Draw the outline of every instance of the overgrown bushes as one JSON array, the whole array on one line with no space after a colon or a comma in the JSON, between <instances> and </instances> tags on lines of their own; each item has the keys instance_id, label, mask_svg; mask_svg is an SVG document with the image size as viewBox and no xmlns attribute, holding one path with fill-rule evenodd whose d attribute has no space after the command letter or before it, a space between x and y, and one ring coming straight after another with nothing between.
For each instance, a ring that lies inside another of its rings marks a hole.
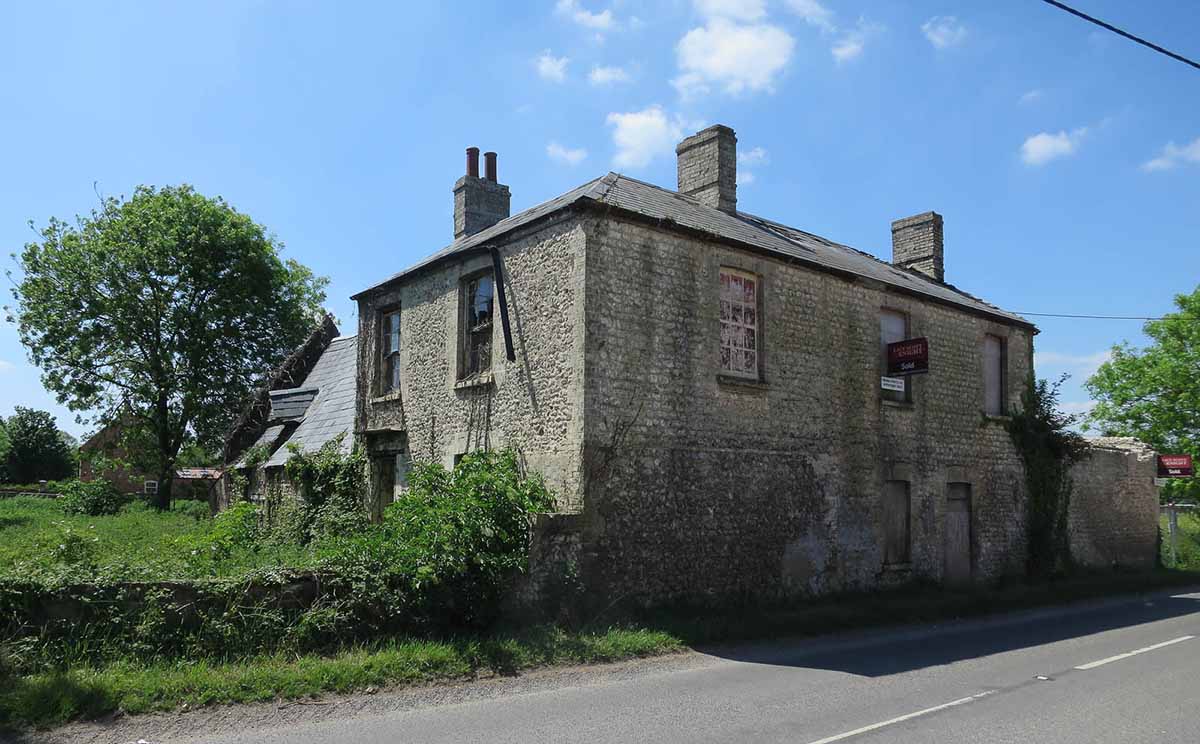
<instances>
[{"instance_id":1,"label":"overgrown bushes","mask_svg":"<svg viewBox=\"0 0 1200 744\"><path fill-rule=\"evenodd\" d=\"M92 516L112 515L117 513L125 502L124 498L111 483L105 480L84 481L73 480L60 484L58 502L65 513Z\"/></svg>"},{"instance_id":2,"label":"overgrown bushes","mask_svg":"<svg viewBox=\"0 0 1200 744\"><path fill-rule=\"evenodd\" d=\"M73 563L29 578L0 580L0 644L22 674L81 663L101 663L116 659L146 661L179 658L238 659L262 653L324 651L362 640L403 632L429 633L483 626L495 618L506 580L526 565L530 518L552 505L552 497L538 478L524 475L514 452L469 454L452 472L435 465L418 465L410 475L409 490L386 510L381 524L371 525L357 516L363 508L360 493L350 487L361 483L361 455L318 453L293 469L303 485L307 545L280 545L252 503L241 503L164 544L175 554L166 565L184 568L189 576L221 576L229 562L247 563L249 553L281 554L283 559L268 567L248 570L235 577L182 581L108 582L89 525L67 524L84 542L70 545ZM355 514L350 520L337 511L342 505Z\"/></svg>"},{"instance_id":3,"label":"overgrown bushes","mask_svg":"<svg viewBox=\"0 0 1200 744\"><path fill-rule=\"evenodd\" d=\"M1073 483L1070 474L1072 466L1087 456L1087 443L1081 436L1069 429L1077 417L1058 412L1058 389L1064 380L1052 384L1044 380L1031 379L1022 397L1022 408L1011 413L1007 429L1023 463L1028 494L1026 525L1028 546L1027 575L1033 579L1043 579L1071 568L1068 520Z\"/></svg>"}]
</instances>

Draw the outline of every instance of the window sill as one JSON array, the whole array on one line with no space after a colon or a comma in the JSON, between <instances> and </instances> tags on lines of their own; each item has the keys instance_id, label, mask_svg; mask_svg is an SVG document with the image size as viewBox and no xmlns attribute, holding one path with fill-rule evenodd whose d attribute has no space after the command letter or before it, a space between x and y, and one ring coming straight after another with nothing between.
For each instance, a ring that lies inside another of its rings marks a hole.
<instances>
[{"instance_id":1,"label":"window sill","mask_svg":"<svg viewBox=\"0 0 1200 744\"><path fill-rule=\"evenodd\" d=\"M903 562L901 563L885 563L883 566L883 571L896 572L912 571L912 562Z\"/></svg>"},{"instance_id":2,"label":"window sill","mask_svg":"<svg viewBox=\"0 0 1200 744\"><path fill-rule=\"evenodd\" d=\"M1005 415L993 415L985 413L984 412L983 417L985 423L1008 424L1011 420L1011 416Z\"/></svg>"},{"instance_id":3,"label":"window sill","mask_svg":"<svg viewBox=\"0 0 1200 744\"><path fill-rule=\"evenodd\" d=\"M764 393L769 390L769 385L764 381L719 374L716 378L719 386L734 389L739 389L745 392L757 392Z\"/></svg>"},{"instance_id":4,"label":"window sill","mask_svg":"<svg viewBox=\"0 0 1200 744\"><path fill-rule=\"evenodd\" d=\"M900 401L883 398L881 398L881 403L884 407L902 410L915 410L915 403L912 401Z\"/></svg>"},{"instance_id":5,"label":"window sill","mask_svg":"<svg viewBox=\"0 0 1200 744\"><path fill-rule=\"evenodd\" d=\"M465 389L492 386L494 383L494 376L490 371L479 375L467 378L461 379L455 382L454 389Z\"/></svg>"},{"instance_id":6,"label":"window sill","mask_svg":"<svg viewBox=\"0 0 1200 744\"><path fill-rule=\"evenodd\" d=\"M402 396L400 390L395 391L375 396L370 399L370 403L382 403L400 400Z\"/></svg>"}]
</instances>

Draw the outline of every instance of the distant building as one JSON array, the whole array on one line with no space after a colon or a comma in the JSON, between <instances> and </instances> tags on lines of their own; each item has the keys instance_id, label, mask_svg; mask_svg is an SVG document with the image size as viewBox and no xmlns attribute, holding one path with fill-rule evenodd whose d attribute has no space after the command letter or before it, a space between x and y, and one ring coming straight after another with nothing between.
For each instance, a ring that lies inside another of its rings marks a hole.
<instances>
[{"instance_id":1,"label":"distant building","mask_svg":"<svg viewBox=\"0 0 1200 744\"><path fill-rule=\"evenodd\" d=\"M79 479L85 481L102 479L111 482L118 491L125 494L150 496L156 494L159 486L157 474L148 474L136 469L128 463L129 455L122 444L125 421L118 421L104 427L90 437L80 446ZM222 472L215 468L179 468L176 472L171 495L176 499L194 499L210 501ZM101 469L100 464L107 465Z\"/></svg>"}]
</instances>

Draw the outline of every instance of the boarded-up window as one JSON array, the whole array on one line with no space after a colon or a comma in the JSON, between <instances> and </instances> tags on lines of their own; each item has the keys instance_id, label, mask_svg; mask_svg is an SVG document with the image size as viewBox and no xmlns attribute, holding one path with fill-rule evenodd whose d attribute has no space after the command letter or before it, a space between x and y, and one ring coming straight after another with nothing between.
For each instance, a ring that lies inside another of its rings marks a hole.
<instances>
[{"instance_id":1,"label":"boarded-up window","mask_svg":"<svg viewBox=\"0 0 1200 744\"><path fill-rule=\"evenodd\" d=\"M399 390L400 384L400 312L396 310L381 314L381 350L380 391L385 394Z\"/></svg>"},{"instance_id":2,"label":"boarded-up window","mask_svg":"<svg viewBox=\"0 0 1200 744\"><path fill-rule=\"evenodd\" d=\"M1005 352L1003 339L990 334L984 336L982 352L983 362L984 402L984 410L986 414L996 416L1003 415L1005 410L1004 389L1004 374Z\"/></svg>"},{"instance_id":3,"label":"boarded-up window","mask_svg":"<svg viewBox=\"0 0 1200 744\"><path fill-rule=\"evenodd\" d=\"M972 574L971 545L971 485L967 483L949 483L947 489L947 498L944 525L944 580L948 586L962 586L970 583Z\"/></svg>"},{"instance_id":4,"label":"boarded-up window","mask_svg":"<svg viewBox=\"0 0 1200 744\"><path fill-rule=\"evenodd\" d=\"M907 314L896 310L882 309L880 316L880 364L881 376L887 376L887 345L896 342L906 340L909 334ZM904 377L904 391L881 389L883 399L903 402L911 400L911 377Z\"/></svg>"},{"instance_id":5,"label":"boarded-up window","mask_svg":"<svg viewBox=\"0 0 1200 744\"><path fill-rule=\"evenodd\" d=\"M490 274L475 277L465 282L463 294L463 332L461 344L462 354L461 377L473 377L490 370L493 320L493 279Z\"/></svg>"},{"instance_id":6,"label":"boarded-up window","mask_svg":"<svg viewBox=\"0 0 1200 744\"><path fill-rule=\"evenodd\" d=\"M910 484L906 481L886 481L883 499L884 553L884 564L901 564L910 562Z\"/></svg>"},{"instance_id":7,"label":"boarded-up window","mask_svg":"<svg viewBox=\"0 0 1200 744\"><path fill-rule=\"evenodd\" d=\"M723 374L750 379L758 379L760 351L758 300L759 296L759 281L756 275L728 268L720 268L720 306L720 368Z\"/></svg>"}]
</instances>

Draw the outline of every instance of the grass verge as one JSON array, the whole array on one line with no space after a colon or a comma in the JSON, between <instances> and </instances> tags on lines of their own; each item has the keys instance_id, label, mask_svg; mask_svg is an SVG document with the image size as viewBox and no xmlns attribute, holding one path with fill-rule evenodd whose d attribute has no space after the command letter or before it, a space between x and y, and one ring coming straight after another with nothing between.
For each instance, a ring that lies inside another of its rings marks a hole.
<instances>
[{"instance_id":1,"label":"grass verge","mask_svg":"<svg viewBox=\"0 0 1200 744\"><path fill-rule=\"evenodd\" d=\"M928 585L875 594L832 597L796 605L716 611L661 611L642 616L633 625L598 631L569 631L548 625L517 633L447 640L394 640L330 655L265 656L234 663L189 661L149 664L119 663L102 667L84 667L0 680L0 725L48 727L76 719L96 718L118 710L133 714L212 704L295 699L388 686L469 679L490 674L513 674L533 668L561 664L608 662L673 653L692 646L741 640L812 635L879 626L963 618L1125 594L1200 585L1200 572L1158 571L1145 573L1107 573L1079 576L1039 585L1020 584L966 592L945 592Z\"/></svg>"},{"instance_id":2,"label":"grass verge","mask_svg":"<svg viewBox=\"0 0 1200 744\"><path fill-rule=\"evenodd\" d=\"M101 668L76 668L8 680L0 694L0 720L10 726L50 726L81 718L95 718L119 710L132 714L219 703L241 703L310 697L325 693L343 693L374 687L468 679L490 674L512 674L535 667L563 664L609 662L682 650L682 641L666 632L634 628L615 628L595 633L573 633L545 625L519 634L444 641L398 640L326 656L266 656L235 663L179 662L143 665L119 663Z\"/></svg>"}]
</instances>

